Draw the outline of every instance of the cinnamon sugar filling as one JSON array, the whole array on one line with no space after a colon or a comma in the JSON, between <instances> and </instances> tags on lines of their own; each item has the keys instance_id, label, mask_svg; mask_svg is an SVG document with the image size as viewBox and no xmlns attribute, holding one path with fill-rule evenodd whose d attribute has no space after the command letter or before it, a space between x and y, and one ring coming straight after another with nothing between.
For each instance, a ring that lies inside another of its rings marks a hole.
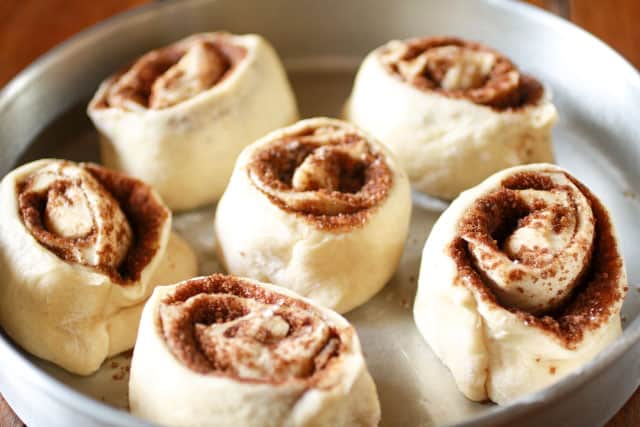
<instances>
[{"instance_id":1,"label":"cinnamon sugar filling","mask_svg":"<svg viewBox=\"0 0 640 427\"><path fill-rule=\"evenodd\" d=\"M18 207L21 218L27 229L37 241L64 261L82 264L108 276L115 282L122 285L130 284L140 279L141 272L149 263L159 249L161 230L170 213L154 196L150 187L138 180L94 164L77 164L92 175L99 183L106 197L113 198L123 213L132 233L126 252L122 260L115 265L92 265L78 261L74 254L77 249L95 244L98 232L96 219L92 217L90 228L77 236L67 237L60 235L48 225L50 221L47 214L47 208L50 203L69 203L64 201L64 193L69 187L78 186L79 182L63 177L55 180L43 191L32 191L29 187L34 174L17 184ZM125 240L119 233L115 242L111 242L102 248L103 252L115 252L121 249L112 246L122 244ZM112 228L113 210L104 210L99 212L105 222L104 227ZM72 162L62 161L62 165L72 165Z\"/></svg>"},{"instance_id":2,"label":"cinnamon sugar filling","mask_svg":"<svg viewBox=\"0 0 640 427\"><path fill-rule=\"evenodd\" d=\"M503 308L517 315L526 325L539 328L553 335L568 348L574 348L583 338L586 331L597 329L608 322L624 296L619 284L623 266L608 214L599 200L583 185L567 174L569 179L589 201L595 220L594 240L581 245L583 250L588 252L587 261L574 279L575 287L567 300L553 310L536 314L510 306L501 301L495 293L485 271L480 270L474 261L471 248L468 242L468 236L481 237L489 247L502 248L506 237L523 224L527 217L532 214L530 207L525 206L514 191L521 189L551 190L557 187L544 175L532 172L517 174L503 181L502 188L476 201L459 223L458 236L449 245L449 252L457 266L458 274L456 282L470 288L487 303L498 308ZM540 251L537 255L531 251L516 259L520 264L541 265L541 257L549 255ZM551 227L559 232L565 225L563 217L575 213L570 210L556 213ZM552 275L563 276L562 264L549 270Z\"/></svg>"},{"instance_id":3,"label":"cinnamon sugar filling","mask_svg":"<svg viewBox=\"0 0 640 427\"><path fill-rule=\"evenodd\" d=\"M137 105L142 108L157 109L169 108L215 86L223 81L231 74L246 55L246 48L232 43L229 33L215 33L190 37L165 47L148 52L114 76L103 98L96 104L98 108L113 108L132 109Z\"/></svg>"},{"instance_id":4,"label":"cinnamon sugar filling","mask_svg":"<svg viewBox=\"0 0 640 427\"><path fill-rule=\"evenodd\" d=\"M360 135L337 126L323 126L318 128L311 127L272 142L256 153L249 166L249 177L255 185L283 210L300 215L322 229L333 229L358 226L366 222L368 214L386 198L393 183L393 177L382 152L377 151Z\"/></svg>"},{"instance_id":5,"label":"cinnamon sugar filling","mask_svg":"<svg viewBox=\"0 0 640 427\"><path fill-rule=\"evenodd\" d=\"M488 106L496 110L514 110L538 103L544 92L544 88L535 78L521 74L511 61L496 51L481 44L451 37L424 37L398 42L392 42L380 49L379 57L382 63L392 75L420 90L434 92L447 97L466 99L476 104Z\"/></svg>"},{"instance_id":6,"label":"cinnamon sugar filling","mask_svg":"<svg viewBox=\"0 0 640 427\"><path fill-rule=\"evenodd\" d=\"M327 377L346 349L342 339L352 332L334 326L315 309L303 301L270 291L238 278L217 274L208 277L193 279L182 284L162 300L159 310L159 322L165 341L173 356L190 369L201 374L225 376L239 381L276 384L299 382L312 386L327 385Z\"/></svg>"}]
</instances>

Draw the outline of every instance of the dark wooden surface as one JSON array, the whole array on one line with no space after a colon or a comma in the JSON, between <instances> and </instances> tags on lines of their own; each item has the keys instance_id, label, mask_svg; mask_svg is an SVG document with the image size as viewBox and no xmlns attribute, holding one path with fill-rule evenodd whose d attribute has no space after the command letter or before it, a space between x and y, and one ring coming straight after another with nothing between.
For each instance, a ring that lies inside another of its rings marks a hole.
<instances>
[{"instance_id":1,"label":"dark wooden surface","mask_svg":"<svg viewBox=\"0 0 640 427\"><path fill-rule=\"evenodd\" d=\"M20 427L25 426L20 420L13 412L2 396L0 394L0 427Z\"/></svg>"},{"instance_id":2,"label":"dark wooden surface","mask_svg":"<svg viewBox=\"0 0 640 427\"><path fill-rule=\"evenodd\" d=\"M75 0L0 0L0 72L0 87L39 55L82 29L116 13L146 2L146 0L105 0L97 1ZM566 0L564 11L568 12L570 19L604 40L623 54L636 66L640 66L640 0L609 0L605 3L592 0ZM640 389L632 397L618 414L608 423L606 427L635 427L640 425ZM17 427L22 425L0 394L0 427ZM554 8L563 0L527 0L541 7Z\"/></svg>"}]
</instances>

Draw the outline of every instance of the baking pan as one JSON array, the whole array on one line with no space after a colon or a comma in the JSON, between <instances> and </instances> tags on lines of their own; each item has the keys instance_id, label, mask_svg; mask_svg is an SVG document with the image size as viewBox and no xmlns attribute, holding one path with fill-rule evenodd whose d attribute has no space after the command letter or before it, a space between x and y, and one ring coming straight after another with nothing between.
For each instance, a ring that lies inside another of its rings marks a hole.
<instances>
[{"instance_id":1,"label":"baking pan","mask_svg":"<svg viewBox=\"0 0 640 427\"><path fill-rule=\"evenodd\" d=\"M121 15L85 31L39 59L6 86L0 94L0 172L2 176L18 164L40 157L60 157L75 160L98 160L97 135L85 114L86 103L104 77L145 51L168 43L195 32L222 29L238 33L254 32L267 36L282 56L297 94L303 116L338 115L352 83L358 65L367 52L390 39L422 35L454 35L479 40L504 52L527 72L537 76L551 89L561 118L553 134L557 161L593 189L610 208L619 233L631 285L640 283L640 196L640 77L636 70L603 43L569 23L527 5L509 1L444 0L440 1L302 0L187 0L159 2ZM421 247L438 212L417 198L408 245L398 271L386 288L365 305L346 316L356 325L381 401L384 426L537 426L542 425L595 426L604 424L622 405L640 383L640 290L632 285L623 309L624 335L588 365L553 386L503 407L469 402L456 390L452 379L416 331L411 314ZM79 378L24 353L4 335L0 335L0 389L17 413L30 426L138 426L149 425L127 413L126 377L129 360L126 355L108 361L95 376ZM201 274L219 269L213 256L211 230L213 207L177 216L174 227L199 250Z\"/></svg>"}]
</instances>

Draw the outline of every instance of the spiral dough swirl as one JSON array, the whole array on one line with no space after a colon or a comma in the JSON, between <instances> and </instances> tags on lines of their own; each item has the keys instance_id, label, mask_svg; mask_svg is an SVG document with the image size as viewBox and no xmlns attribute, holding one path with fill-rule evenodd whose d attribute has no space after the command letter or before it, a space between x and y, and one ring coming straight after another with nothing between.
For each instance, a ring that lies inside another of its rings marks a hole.
<instances>
[{"instance_id":1,"label":"spiral dough swirl","mask_svg":"<svg viewBox=\"0 0 640 427\"><path fill-rule=\"evenodd\" d=\"M392 174L385 161L383 153L376 150L364 136L350 127L337 125L327 125L318 127L310 127L294 134L287 135L268 144L255 154L248 172L253 183L275 203L286 210L303 215L322 228L331 228L362 223L367 212L381 203L386 197L393 183Z\"/></svg>"},{"instance_id":2,"label":"spiral dough swirl","mask_svg":"<svg viewBox=\"0 0 640 427\"><path fill-rule=\"evenodd\" d=\"M217 274L209 277L193 279L180 286L162 301L159 311L164 338L173 355L185 365L198 373L221 375L244 381L280 384L299 381L319 381L325 371L340 358L342 345L341 334L346 332L337 329L315 309L304 302L263 289L242 279Z\"/></svg>"},{"instance_id":3,"label":"spiral dough swirl","mask_svg":"<svg viewBox=\"0 0 640 427\"><path fill-rule=\"evenodd\" d=\"M541 84L532 77L521 74L511 61L499 53L481 44L450 37L427 37L400 41L392 41L380 50L380 60L393 75L421 90L432 91L448 97L467 99L475 104L484 105L500 110L518 108L537 102L544 92Z\"/></svg>"},{"instance_id":4,"label":"spiral dough swirl","mask_svg":"<svg viewBox=\"0 0 640 427\"><path fill-rule=\"evenodd\" d=\"M148 108L158 110L172 107L197 95L217 85L230 74L246 54L245 49L231 43L229 35L225 33L214 33L194 36L160 49L154 50L144 55L134 62L130 67L114 77L100 105L103 108L111 107L131 111L140 111Z\"/></svg>"},{"instance_id":5,"label":"spiral dough swirl","mask_svg":"<svg viewBox=\"0 0 640 427\"><path fill-rule=\"evenodd\" d=\"M450 246L451 254L458 267L459 281L479 291L487 301L497 304L522 316L529 324L549 330L570 345L579 340L586 329L594 329L608 319L622 297L618 282L624 273L608 214L599 201L581 184L564 171L550 171L520 172L503 180L502 187L475 201L462 218L458 226L458 234Z\"/></svg>"},{"instance_id":6,"label":"spiral dough swirl","mask_svg":"<svg viewBox=\"0 0 640 427\"><path fill-rule=\"evenodd\" d=\"M21 217L27 229L38 242L65 261L86 266L106 274L119 283L134 282L158 249L160 228L169 215L168 210L157 200L148 186L139 181L96 165L86 164L76 164L66 161L55 161L34 172L18 184L18 204Z\"/></svg>"}]
</instances>

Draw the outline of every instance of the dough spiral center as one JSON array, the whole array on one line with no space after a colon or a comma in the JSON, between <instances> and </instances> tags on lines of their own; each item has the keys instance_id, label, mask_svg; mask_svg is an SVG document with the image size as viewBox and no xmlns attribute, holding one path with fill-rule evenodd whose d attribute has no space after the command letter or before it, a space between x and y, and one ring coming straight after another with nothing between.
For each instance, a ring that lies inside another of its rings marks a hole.
<instances>
[{"instance_id":1,"label":"dough spiral center","mask_svg":"<svg viewBox=\"0 0 640 427\"><path fill-rule=\"evenodd\" d=\"M53 163L29 176L20 188L19 204L25 225L38 241L55 252L65 260L94 267L117 268L123 261L132 244L133 233L129 223L119 204L91 173L81 167L65 162Z\"/></svg>"},{"instance_id":2,"label":"dough spiral center","mask_svg":"<svg viewBox=\"0 0 640 427\"><path fill-rule=\"evenodd\" d=\"M387 195L392 183L392 175L382 153L377 151L360 135L348 129L332 126L325 126L305 130L294 135L289 135L267 145L255 154L249 169L250 178L257 187L269 196L283 208L304 214L324 216L334 216L357 213L372 208L381 202Z\"/></svg>"},{"instance_id":3,"label":"dough spiral center","mask_svg":"<svg viewBox=\"0 0 640 427\"><path fill-rule=\"evenodd\" d=\"M459 39L444 37L434 37L390 42L380 50L380 60L393 75L421 90L433 91L446 96L467 99L474 103L498 109L518 108L536 102L542 96L543 88L535 79L521 74L512 62L497 52L480 44Z\"/></svg>"},{"instance_id":4,"label":"dough spiral center","mask_svg":"<svg viewBox=\"0 0 640 427\"><path fill-rule=\"evenodd\" d=\"M213 87L229 75L245 55L245 48L231 44L228 34L218 33L211 35L203 35L195 36L169 46L149 52L138 59L127 69L115 78L108 89L102 104L109 107L132 111L142 111L148 108L158 110L172 107L197 95Z\"/></svg>"},{"instance_id":5,"label":"dough spiral center","mask_svg":"<svg viewBox=\"0 0 640 427\"><path fill-rule=\"evenodd\" d=\"M492 290L504 304L533 313L549 312L564 304L581 280L591 259L595 237L595 220L588 200L575 185L562 173L539 174L534 188L504 188L486 196L469 211L461 226L461 238L466 241L474 264Z\"/></svg>"},{"instance_id":6,"label":"dough spiral center","mask_svg":"<svg viewBox=\"0 0 640 427\"><path fill-rule=\"evenodd\" d=\"M109 276L113 281L123 285L137 282L144 269L164 244L168 235L163 232L171 222L170 213L149 187L143 182L97 165L58 160L41 161L42 165L16 184L17 203L20 217L27 231L43 246L64 261L84 265Z\"/></svg>"},{"instance_id":7,"label":"dough spiral center","mask_svg":"<svg viewBox=\"0 0 640 427\"><path fill-rule=\"evenodd\" d=\"M509 311L520 317L527 326L540 328L554 335L568 348L574 348L588 330L596 329L618 312L626 290L620 282L625 280L624 268L608 213L599 200L583 185L563 171L551 169L531 172L519 172L503 179L500 186L473 201L458 222L458 232L449 246L449 253L457 267L456 283L467 287L490 308Z\"/></svg>"},{"instance_id":8,"label":"dough spiral center","mask_svg":"<svg viewBox=\"0 0 640 427\"><path fill-rule=\"evenodd\" d=\"M320 373L339 352L340 339L333 327L318 313L309 306L284 296L266 293L253 285L219 275L208 278L194 279L186 287L167 297L160 307L159 312L165 340L175 357L191 369L202 374L219 374L243 380L276 383L308 379Z\"/></svg>"}]
</instances>

